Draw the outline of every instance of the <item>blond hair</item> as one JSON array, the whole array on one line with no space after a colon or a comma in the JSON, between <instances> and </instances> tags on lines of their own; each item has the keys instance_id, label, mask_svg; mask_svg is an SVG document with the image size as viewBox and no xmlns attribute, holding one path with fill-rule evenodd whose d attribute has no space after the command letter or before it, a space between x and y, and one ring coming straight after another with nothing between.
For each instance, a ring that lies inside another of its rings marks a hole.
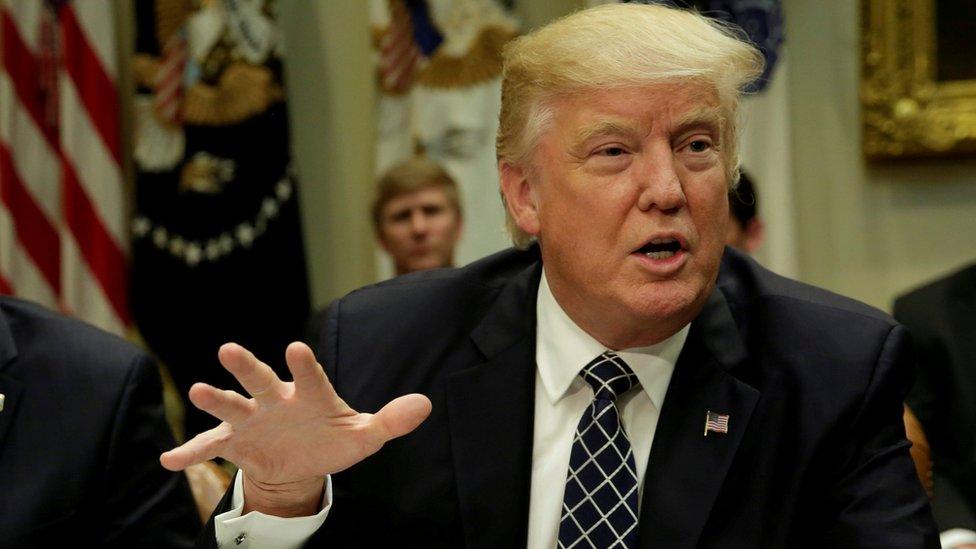
<instances>
[{"instance_id":1,"label":"blond hair","mask_svg":"<svg viewBox=\"0 0 976 549\"><path fill-rule=\"evenodd\" d=\"M554 116L547 102L555 97L604 88L643 86L680 81L701 81L714 87L723 117L723 140L729 188L733 188L738 178L739 165L737 116L740 96L744 87L762 73L763 59L759 51L745 41L739 29L689 11L655 5L629 4L608 4L571 14L509 43L503 53L502 100L496 146L498 160L526 167L537 140ZM506 224L515 246L526 247L533 239L517 226L506 207Z\"/></svg>"},{"instance_id":2,"label":"blond hair","mask_svg":"<svg viewBox=\"0 0 976 549\"><path fill-rule=\"evenodd\" d=\"M428 188L438 188L442 190L450 205L460 219L462 215L457 184L442 166L424 156L420 156L411 158L396 165L387 171L380 179L377 185L376 194L372 204L372 217L374 228L377 234L381 234L382 220L382 211L386 204L394 198Z\"/></svg>"}]
</instances>

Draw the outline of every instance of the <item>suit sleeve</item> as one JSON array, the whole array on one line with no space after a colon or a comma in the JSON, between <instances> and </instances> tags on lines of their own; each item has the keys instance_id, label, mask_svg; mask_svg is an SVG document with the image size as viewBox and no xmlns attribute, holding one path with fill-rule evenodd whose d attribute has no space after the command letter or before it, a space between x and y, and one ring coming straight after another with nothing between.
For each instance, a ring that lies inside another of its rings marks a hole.
<instances>
[{"instance_id":1,"label":"suit sleeve","mask_svg":"<svg viewBox=\"0 0 976 549\"><path fill-rule=\"evenodd\" d=\"M159 454L176 445L164 415L162 399L162 387L156 367L145 355L139 354L132 361L119 403L115 420L108 444L105 463L101 514L104 518L99 547L191 547L201 525L185 474L168 472L159 464Z\"/></svg>"},{"instance_id":2,"label":"suit sleeve","mask_svg":"<svg viewBox=\"0 0 976 549\"><path fill-rule=\"evenodd\" d=\"M906 438L903 420L903 400L912 381L910 342L904 327L895 326L887 335L877 359L873 373L851 427L852 431L840 453L840 467L826 507L836 516L828 517L825 546L832 547L885 548L902 548L939 547L938 535L923 488L918 478L909 453L910 443Z\"/></svg>"}]
</instances>

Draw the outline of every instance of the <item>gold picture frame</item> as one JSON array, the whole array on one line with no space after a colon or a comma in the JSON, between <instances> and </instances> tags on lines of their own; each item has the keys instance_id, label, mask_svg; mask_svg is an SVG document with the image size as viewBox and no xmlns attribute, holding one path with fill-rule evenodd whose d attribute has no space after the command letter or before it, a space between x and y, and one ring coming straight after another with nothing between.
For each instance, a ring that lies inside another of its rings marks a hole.
<instances>
[{"instance_id":1,"label":"gold picture frame","mask_svg":"<svg viewBox=\"0 0 976 549\"><path fill-rule=\"evenodd\" d=\"M955 155L976 152L976 79L939 79L937 53L938 27L936 18L939 0L862 0L862 65L861 96L864 155L871 160L879 159Z\"/></svg>"}]
</instances>

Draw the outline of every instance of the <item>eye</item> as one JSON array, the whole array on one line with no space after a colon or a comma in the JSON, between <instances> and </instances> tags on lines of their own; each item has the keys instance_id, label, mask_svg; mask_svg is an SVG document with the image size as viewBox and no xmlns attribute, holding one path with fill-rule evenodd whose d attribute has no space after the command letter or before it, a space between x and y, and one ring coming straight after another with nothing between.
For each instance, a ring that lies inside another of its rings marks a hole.
<instances>
[{"instance_id":1,"label":"eye","mask_svg":"<svg viewBox=\"0 0 976 549\"><path fill-rule=\"evenodd\" d=\"M688 147L691 152L698 153L705 152L712 148L712 145L710 141L702 139L698 139L689 143Z\"/></svg>"},{"instance_id":2,"label":"eye","mask_svg":"<svg viewBox=\"0 0 976 549\"><path fill-rule=\"evenodd\" d=\"M603 156L613 157L617 157L623 155L626 151L622 147L612 146L598 150L596 154Z\"/></svg>"}]
</instances>

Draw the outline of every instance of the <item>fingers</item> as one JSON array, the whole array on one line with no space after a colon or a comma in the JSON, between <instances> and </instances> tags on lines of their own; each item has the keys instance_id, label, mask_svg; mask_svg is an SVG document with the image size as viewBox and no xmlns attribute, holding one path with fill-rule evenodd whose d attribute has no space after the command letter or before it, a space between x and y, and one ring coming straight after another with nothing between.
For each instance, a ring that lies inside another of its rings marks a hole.
<instances>
[{"instance_id":1,"label":"fingers","mask_svg":"<svg viewBox=\"0 0 976 549\"><path fill-rule=\"evenodd\" d=\"M182 445L160 455L160 462L163 467L172 471L180 471L191 465L212 459L219 456L223 449L223 444L232 432L232 428L228 423L223 423L217 427L199 434Z\"/></svg>"},{"instance_id":2,"label":"fingers","mask_svg":"<svg viewBox=\"0 0 976 549\"><path fill-rule=\"evenodd\" d=\"M373 416L373 421L378 424L387 436L387 440L405 435L419 426L430 414L432 407L431 401L425 396L420 394L410 394L394 399Z\"/></svg>"},{"instance_id":3,"label":"fingers","mask_svg":"<svg viewBox=\"0 0 976 549\"><path fill-rule=\"evenodd\" d=\"M324 371L323 367L316 360L313 352L306 344L299 342L293 342L286 350L286 362L293 377L296 397L313 400L324 403L331 413L344 415L354 412L338 395Z\"/></svg>"},{"instance_id":4,"label":"fingers","mask_svg":"<svg viewBox=\"0 0 976 549\"><path fill-rule=\"evenodd\" d=\"M286 349L285 356L287 365L294 381L296 394L302 398L312 398L321 399L335 394L323 369L315 359L314 354L308 346L300 342L293 342Z\"/></svg>"},{"instance_id":5,"label":"fingers","mask_svg":"<svg viewBox=\"0 0 976 549\"><path fill-rule=\"evenodd\" d=\"M218 352L218 357L221 363L241 384L247 392L259 402L273 400L281 396L284 385L271 368L256 358L250 351L239 345L232 343L228 343L221 346Z\"/></svg>"},{"instance_id":6,"label":"fingers","mask_svg":"<svg viewBox=\"0 0 976 549\"><path fill-rule=\"evenodd\" d=\"M222 421L234 424L243 421L254 412L254 403L248 399L234 391L217 389L204 383L196 383L191 388L189 392L190 401L198 408Z\"/></svg>"}]
</instances>

